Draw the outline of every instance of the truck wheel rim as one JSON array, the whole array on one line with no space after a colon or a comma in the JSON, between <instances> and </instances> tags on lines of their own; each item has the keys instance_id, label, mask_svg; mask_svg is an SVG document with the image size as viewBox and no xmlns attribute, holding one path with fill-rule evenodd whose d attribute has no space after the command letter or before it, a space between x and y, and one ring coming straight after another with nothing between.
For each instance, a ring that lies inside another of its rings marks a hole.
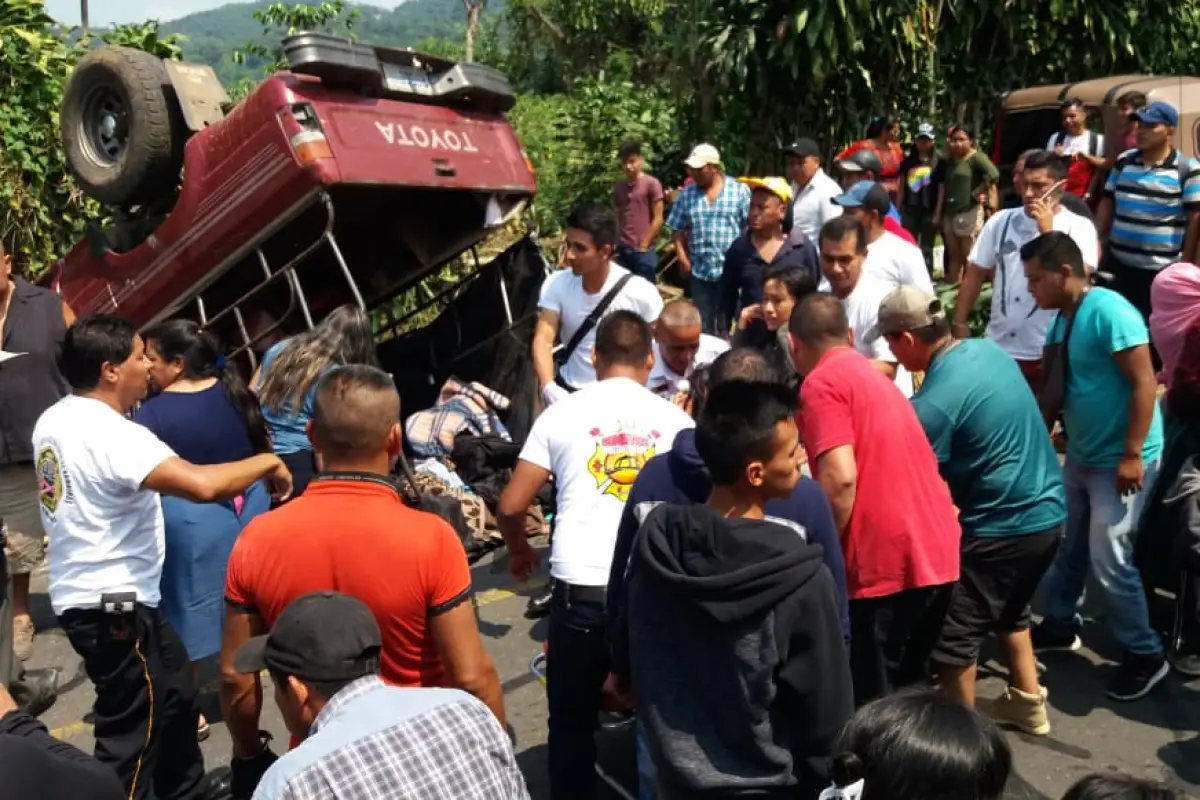
<instances>
[{"instance_id":1,"label":"truck wheel rim","mask_svg":"<svg viewBox=\"0 0 1200 800\"><path fill-rule=\"evenodd\" d=\"M107 87L97 87L90 92L85 102L81 123L84 130L82 138L92 159L101 165L112 166L119 162L124 153L128 139L128 108L119 93Z\"/></svg>"}]
</instances>

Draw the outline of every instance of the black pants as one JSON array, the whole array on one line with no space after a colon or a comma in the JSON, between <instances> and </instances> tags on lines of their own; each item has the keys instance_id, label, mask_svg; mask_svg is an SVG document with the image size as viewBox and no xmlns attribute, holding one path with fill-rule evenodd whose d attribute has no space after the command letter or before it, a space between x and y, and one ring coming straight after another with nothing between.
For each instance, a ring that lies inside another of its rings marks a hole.
<instances>
[{"instance_id":1,"label":"black pants","mask_svg":"<svg viewBox=\"0 0 1200 800\"><path fill-rule=\"evenodd\" d=\"M1140 312L1148 326L1151 310L1151 286L1158 272L1154 270L1126 266L1116 261L1115 275L1116 279L1114 288ZM1161 368L1161 361L1155 348L1150 345L1153 366L1156 371Z\"/></svg>"},{"instance_id":2,"label":"black pants","mask_svg":"<svg viewBox=\"0 0 1200 800\"><path fill-rule=\"evenodd\" d=\"M555 800L590 800L594 795L594 763L596 759L595 731L601 706L603 686L610 669L605 623L605 607L603 603L574 601L570 598L571 587L557 580L551 605L547 660L548 740L551 795Z\"/></svg>"},{"instance_id":3,"label":"black pants","mask_svg":"<svg viewBox=\"0 0 1200 800\"><path fill-rule=\"evenodd\" d=\"M123 781L130 800L146 800L153 795L160 800L191 800L199 797L205 770L197 736L199 709L192 671L185 649L160 610L138 605L133 613L108 615L98 610L68 610L58 618L74 650L83 658L84 668L95 689L95 758L112 767Z\"/></svg>"},{"instance_id":4,"label":"black pants","mask_svg":"<svg viewBox=\"0 0 1200 800\"><path fill-rule=\"evenodd\" d=\"M851 632L851 673L856 705L861 706L903 687L919 683L927 677L930 657L940 637L944 619L953 593L954 583L918 588L876 598L849 600L849 613Z\"/></svg>"}]
</instances>

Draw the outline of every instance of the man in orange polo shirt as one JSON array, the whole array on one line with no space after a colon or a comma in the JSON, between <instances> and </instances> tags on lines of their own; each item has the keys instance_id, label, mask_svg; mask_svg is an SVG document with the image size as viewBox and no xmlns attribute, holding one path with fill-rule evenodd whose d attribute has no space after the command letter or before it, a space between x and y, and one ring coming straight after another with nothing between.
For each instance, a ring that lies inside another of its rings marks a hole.
<instances>
[{"instance_id":1,"label":"man in orange polo shirt","mask_svg":"<svg viewBox=\"0 0 1200 800\"><path fill-rule=\"evenodd\" d=\"M382 678L400 686L448 686L462 689L481 699L504 725L503 699L496 670L482 643L470 599L471 580L466 556L452 528L440 518L405 506L388 474L401 449L400 398L389 375L370 366L348 366L331 370L318 383L314 415L308 430L320 472L301 497L249 523L234 548L229 561L221 665L221 707L233 744L233 791L235 798L248 797L275 757L257 729L263 696L258 676L238 674L232 656L245 641L267 632L290 601L314 591L333 590L355 597L371 609L383 633Z\"/></svg>"}]
</instances>

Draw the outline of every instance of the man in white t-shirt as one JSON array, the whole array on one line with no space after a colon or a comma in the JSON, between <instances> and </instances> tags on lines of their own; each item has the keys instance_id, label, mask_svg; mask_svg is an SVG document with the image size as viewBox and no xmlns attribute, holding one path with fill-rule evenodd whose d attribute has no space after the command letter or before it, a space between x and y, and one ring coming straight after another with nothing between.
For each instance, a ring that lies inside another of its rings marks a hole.
<instances>
[{"instance_id":1,"label":"man in white t-shirt","mask_svg":"<svg viewBox=\"0 0 1200 800\"><path fill-rule=\"evenodd\" d=\"M965 338L971 335L966 323L984 282L990 280L994 286L987 336L1013 357L1035 393L1039 390L1042 354L1048 328L1057 312L1039 308L1029 292L1020 252L1021 246L1052 230L1065 233L1078 245L1089 270L1096 268L1099 259L1097 231L1091 221L1062 207L1066 171L1061 159L1046 151L1034 151L1025 155L1023 171L1014 177L1014 186L1022 195L1023 207L999 211L986 222L971 252L955 306L953 329L955 337Z\"/></svg>"},{"instance_id":2,"label":"man in white t-shirt","mask_svg":"<svg viewBox=\"0 0 1200 800\"><path fill-rule=\"evenodd\" d=\"M575 210L568 218L565 231L567 268L547 277L542 286L532 350L534 366L544 401L548 406L597 379L590 357L600 319L589 325L588 319L611 293L611 298L600 317L621 309L633 311L650 324L656 321L664 303L655 286L643 278L633 275L612 261L619 234L618 218L610 207L590 205ZM555 353L555 340L561 341L561 349ZM576 336L582 328L586 329L582 336Z\"/></svg>"},{"instance_id":3,"label":"man in white t-shirt","mask_svg":"<svg viewBox=\"0 0 1200 800\"><path fill-rule=\"evenodd\" d=\"M519 580L526 581L541 559L526 540L524 512L546 481L554 477L557 495L557 523L551 546L550 571L554 584L548 639L549 766L552 798L559 799L592 797L593 766L596 750L593 736L601 689L610 669L605 622L606 588L624 503L641 467L654 455L669 450L678 431L694 426L690 417L680 409L648 391L645 385L653 364L651 327L638 314L624 309L608 316L599 324L593 358L599 380L556 403L537 418L499 505L498 521L508 549L511 573Z\"/></svg>"},{"instance_id":4,"label":"man in white t-shirt","mask_svg":"<svg viewBox=\"0 0 1200 800\"><path fill-rule=\"evenodd\" d=\"M850 326L851 341L855 350L870 359L875 368L893 380L906 398L912 396L912 381L910 373L901 366L878 329L878 310L884 299L896 286L867 273L865 265L868 256L867 235L861 222L851 213L828 222L822 229L820 250L822 270L832 292L841 302Z\"/></svg>"},{"instance_id":5,"label":"man in white t-shirt","mask_svg":"<svg viewBox=\"0 0 1200 800\"><path fill-rule=\"evenodd\" d=\"M191 666L181 641L159 608L164 548L164 523L159 493L204 503L233 499L260 479L268 479L278 497L291 492L291 476L277 455L265 454L226 465L196 466L181 459L146 428L124 416L147 392L149 373L143 342L129 322L114 316L94 316L77 321L66 333L60 362L63 376L74 391L41 414L32 434L43 524L49 538L49 591L52 608L95 687L94 728L96 758L114 768L131 800L159 797L188 798L196 796L205 772L196 734L199 713Z\"/></svg>"},{"instance_id":6,"label":"man in white t-shirt","mask_svg":"<svg viewBox=\"0 0 1200 800\"><path fill-rule=\"evenodd\" d=\"M885 229L884 222L891 208L891 199L881 184L863 181L856 184L847 192L835 198L834 202L843 208L846 214L856 217L862 224L867 237L867 254L863 272L894 289L902 285L915 285L933 294L932 281L920 249Z\"/></svg>"},{"instance_id":7,"label":"man in white t-shirt","mask_svg":"<svg viewBox=\"0 0 1200 800\"><path fill-rule=\"evenodd\" d=\"M715 358L729 349L729 343L718 337L702 333L702 321L699 309L689 300L681 298L665 304L655 327L654 366L650 374L648 386L655 394L669 399L686 388L686 383L695 368L711 363Z\"/></svg>"},{"instance_id":8,"label":"man in white t-shirt","mask_svg":"<svg viewBox=\"0 0 1200 800\"><path fill-rule=\"evenodd\" d=\"M1096 187L1092 186L1097 171L1107 166L1104 154L1104 136L1086 128L1088 113L1082 101L1076 98L1069 98L1060 105L1063 129L1049 138L1046 149L1065 161L1067 168L1065 191L1089 201Z\"/></svg>"}]
</instances>

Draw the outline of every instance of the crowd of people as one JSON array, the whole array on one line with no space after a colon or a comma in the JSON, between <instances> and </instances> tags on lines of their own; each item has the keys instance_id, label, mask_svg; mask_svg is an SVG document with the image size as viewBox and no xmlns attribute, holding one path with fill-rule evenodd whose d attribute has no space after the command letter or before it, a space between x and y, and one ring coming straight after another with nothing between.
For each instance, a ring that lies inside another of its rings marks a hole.
<instances>
[{"instance_id":1,"label":"crowd of people","mask_svg":"<svg viewBox=\"0 0 1200 800\"><path fill-rule=\"evenodd\" d=\"M1078 101L1063 104L1063 131L1021 157L1011 178L1021 207L1000 210L997 171L961 125L949 129L944 157L924 122L906 158L897 121L883 116L824 173L816 142L801 138L785 149L789 178L727 176L716 147L698 144L684 161L692 181L670 204L634 141L624 144L611 206L581 206L566 221L564 267L543 281L530 356L543 403L494 511L512 576L525 582L541 567L528 516L548 493L553 525L548 559L547 720L550 794L555 798L593 797L596 713L613 703L634 712L640 798L1000 799L1014 765L996 722L1038 737L1051 732L1050 703L1036 653L1080 648L1083 585L1094 577L1123 656L1107 695L1128 702L1148 695L1172 669L1200 675L1196 582L1200 562L1200 269L1194 263L1200 165L1170 147L1177 115L1163 103L1127 97L1135 145L1110 167ZM336 309L310 331L273 343L247 385L201 326L179 319L141 331L115 315L74 316L56 295L13 276L5 255L0 382L0 515L9 536L12 606L0 608L0 761L6 780L48 799L411 797L517 800L529 794L515 759L499 677L480 636L466 551L451 521L413 507L396 478L404 447L400 393L376 359L369 317L353 305ZM40 560L47 535L50 605L95 689L95 758L52 740L35 716L54 698L53 680L19 667L35 643L21 582ZM196 662L219 657L221 712L234 748L227 782L207 776L200 744L210 731L197 703ZM1167 647L1152 621L1146 581L1165 560L1190 573L1178 591L1183 645ZM1066 799L1175 797L1172 791L1116 775L1083 778ZM1008 669L1004 691L986 715L974 710L978 661L992 636ZM670 229L689 295L663 303L653 250L662 227ZM283 756L260 729L265 674L292 740ZM938 236L946 249L946 280L962 279L953 309L937 300L931 258ZM995 286L985 336L971 338L967 317L985 281ZM1030 605L1041 588L1044 617L1034 625ZM1096 283L1113 269L1116 290Z\"/></svg>"}]
</instances>

